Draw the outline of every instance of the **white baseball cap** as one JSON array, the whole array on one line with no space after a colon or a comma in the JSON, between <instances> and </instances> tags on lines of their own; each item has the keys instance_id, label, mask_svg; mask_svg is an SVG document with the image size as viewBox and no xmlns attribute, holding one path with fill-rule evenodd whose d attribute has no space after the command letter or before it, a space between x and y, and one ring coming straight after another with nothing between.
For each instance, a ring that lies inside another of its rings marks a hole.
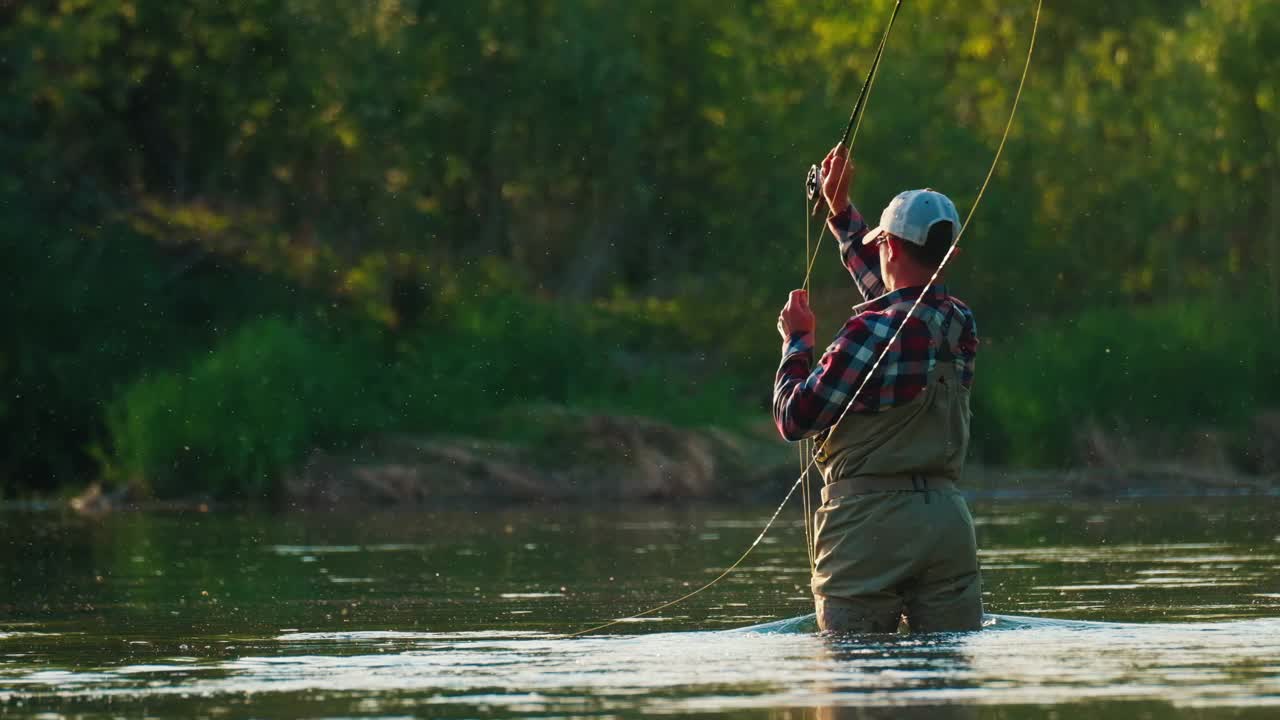
<instances>
[{"instance_id":1,"label":"white baseball cap","mask_svg":"<svg viewBox=\"0 0 1280 720\"><path fill-rule=\"evenodd\" d=\"M937 222L948 221L952 224L952 242L960 231L960 221L955 205L944 195L927 188L900 192L882 212L879 225L868 232L862 240L862 244L869 244L886 232L922 247L926 244L929 231Z\"/></svg>"}]
</instances>

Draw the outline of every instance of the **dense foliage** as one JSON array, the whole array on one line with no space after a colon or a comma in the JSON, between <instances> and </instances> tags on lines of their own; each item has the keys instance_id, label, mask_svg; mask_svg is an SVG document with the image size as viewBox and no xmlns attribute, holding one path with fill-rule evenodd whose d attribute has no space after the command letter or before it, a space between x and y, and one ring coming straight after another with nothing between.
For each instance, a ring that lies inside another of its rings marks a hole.
<instances>
[{"instance_id":1,"label":"dense foliage","mask_svg":"<svg viewBox=\"0 0 1280 720\"><path fill-rule=\"evenodd\" d=\"M271 478L315 446L349 444L374 431L485 432L489 414L513 403L546 402L639 411L690 423L759 424L776 350L771 318L804 269L803 171L835 141L892 3L489 0L462 3L294 0L69 0L0 6L0 250L6 281L0 490L42 492L108 472L149 482L159 494L270 494ZM1271 342L1280 312L1280 4L1263 0L1047 3L1033 72L1010 144L949 284L976 309L987 344L977 400L984 459L1030 463L1069 462L1074 430L1086 421L1158 428L1236 422L1280 399ZM1033 0L905 3L858 138L855 201L872 217L898 189L928 185L948 192L963 210L972 202L1003 126L1029 37ZM825 242L814 293L825 329L842 319L853 292Z\"/></svg>"}]
</instances>

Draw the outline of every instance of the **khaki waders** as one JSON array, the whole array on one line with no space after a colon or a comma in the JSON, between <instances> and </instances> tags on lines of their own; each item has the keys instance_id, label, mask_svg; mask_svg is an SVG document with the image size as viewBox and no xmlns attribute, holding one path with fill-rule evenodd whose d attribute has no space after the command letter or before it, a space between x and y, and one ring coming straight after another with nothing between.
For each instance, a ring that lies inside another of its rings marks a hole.
<instances>
[{"instance_id":1,"label":"khaki waders","mask_svg":"<svg viewBox=\"0 0 1280 720\"><path fill-rule=\"evenodd\" d=\"M954 631L980 629L982 618L981 589L973 521L957 487L969 440L969 390L962 386L955 353L962 330L958 321L945 328L931 325L937 360L924 389L913 400L877 413L849 414L833 431L816 459L824 480L822 503L816 514L816 563L812 584L819 625L824 630L840 632L895 632L903 614L913 631Z\"/></svg>"}]
</instances>

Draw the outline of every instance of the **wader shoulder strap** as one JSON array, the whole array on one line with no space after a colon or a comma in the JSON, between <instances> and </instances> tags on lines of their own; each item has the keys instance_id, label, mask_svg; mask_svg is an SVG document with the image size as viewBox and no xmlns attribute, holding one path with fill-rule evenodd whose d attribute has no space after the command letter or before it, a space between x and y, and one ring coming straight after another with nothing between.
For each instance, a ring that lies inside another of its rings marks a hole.
<instances>
[{"instance_id":1,"label":"wader shoulder strap","mask_svg":"<svg viewBox=\"0 0 1280 720\"><path fill-rule=\"evenodd\" d=\"M943 322L940 334L943 340L940 355L944 355L946 359L953 359L959 356L960 341L965 329L965 324L961 315L953 306Z\"/></svg>"}]
</instances>

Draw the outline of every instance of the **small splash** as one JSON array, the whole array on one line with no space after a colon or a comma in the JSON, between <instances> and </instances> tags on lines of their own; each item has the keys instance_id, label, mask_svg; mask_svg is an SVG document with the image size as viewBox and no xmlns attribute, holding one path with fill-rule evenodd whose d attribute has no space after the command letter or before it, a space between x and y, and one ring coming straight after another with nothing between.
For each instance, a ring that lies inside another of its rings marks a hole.
<instances>
[{"instance_id":1,"label":"small splash","mask_svg":"<svg viewBox=\"0 0 1280 720\"><path fill-rule=\"evenodd\" d=\"M813 634L819 632L815 612L807 615L779 620L735 629L726 632L772 634Z\"/></svg>"},{"instance_id":2,"label":"small splash","mask_svg":"<svg viewBox=\"0 0 1280 720\"><path fill-rule=\"evenodd\" d=\"M363 547L354 545L268 545L263 549L281 556L301 556L312 555L358 553L362 551Z\"/></svg>"}]
</instances>

